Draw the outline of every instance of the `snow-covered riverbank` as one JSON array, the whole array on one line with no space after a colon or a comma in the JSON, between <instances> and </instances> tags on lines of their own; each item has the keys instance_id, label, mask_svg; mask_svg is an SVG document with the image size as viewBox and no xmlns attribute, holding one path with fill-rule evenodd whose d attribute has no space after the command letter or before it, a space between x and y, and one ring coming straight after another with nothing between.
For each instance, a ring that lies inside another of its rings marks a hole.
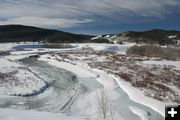
<instances>
[{"instance_id":1,"label":"snow-covered riverbank","mask_svg":"<svg viewBox=\"0 0 180 120\"><path fill-rule=\"evenodd\" d=\"M63 53L64 56L67 50L67 53L72 51L71 50L79 52L83 49L87 50L87 47L91 52L91 48L92 49L99 52L104 51L115 51L119 53L124 55L126 50L132 45L127 45L95 44L71 44L77 48L59 49L50 49L42 48L44 49L32 48L28 48L28 50L24 51L15 51L9 52L12 54L10 55L0 57L0 61L6 60L4 61L8 62L4 64L10 65L12 64L11 68L15 66L17 67L15 68L22 68L22 65L19 65L16 61L20 59L28 57L39 53L45 52L48 54L40 56L39 61L47 62L49 64L56 67L64 69L73 73L77 75L77 77L84 78L85 80L91 78L96 78L97 81L103 85L107 89L107 93L112 97L109 99L117 104L116 102L119 101L120 96L117 90L117 87L119 87L128 94L128 96L131 100L141 104L149 107L157 111L162 115L164 116L164 111L165 105L168 105L172 103L167 103L156 100L148 97L144 95L142 91L140 89L132 87L129 83L125 82L124 81L102 69L93 68L90 66L85 62L81 61L81 59L80 58L88 60L88 57L80 56L73 56L72 58L77 59L78 60L74 61L70 59L65 59L63 60L59 59L59 57L55 55L49 54L49 52L58 53L64 52ZM72 108L73 109L85 109L84 111L80 111L79 115L86 116L87 114L90 116L96 114L96 99L90 99L96 97L97 93L94 91L85 97L81 96L84 100L77 100L74 104ZM128 112L134 113L135 114L131 116L137 117L138 120L141 118L148 117L149 113L142 109L146 109L143 107L138 108L132 105L128 107ZM119 110L120 112L119 107L115 112L115 119L118 118L124 118L127 113L123 113L121 116L118 112ZM90 56L94 58L94 61L98 60L96 61L107 60L103 57L97 56L92 55ZM24 76L32 77L31 73L25 73ZM8 44L9 48L4 51L11 50L12 50L13 47ZM21 88L25 89L27 89L23 92L27 93L31 93L32 92L26 91L27 90L30 90L23 87ZM34 86L31 88L36 89L34 88L39 89L39 86ZM7 67L7 66L0 65L4 71L4 67L8 68ZM91 104L91 107L87 109L87 104ZM40 78L33 78L34 80L38 80ZM25 84L29 84L28 80ZM39 85L44 85L43 84L39 83L41 84L36 84ZM89 59L90 63L92 59ZM92 117L88 117L92 119L94 118ZM85 81L80 81L83 82L87 82ZM19 75L19 77L23 77L21 76ZM21 90L17 90L21 92ZM30 81L32 81L31 78ZM119 105L121 104L120 102ZM137 103L132 103L135 104Z\"/></svg>"},{"instance_id":2,"label":"snow-covered riverbank","mask_svg":"<svg viewBox=\"0 0 180 120\"><path fill-rule=\"evenodd\" d=\"M45 56L40 56L42 57L38 59L41 61L44 61L49 63L50 64L55 66L58 67L65 69L83 77L95 76L99 76L100 77L96 80L105 86L105 88L111 88L111 89L115 87L114 85L114 81L116 81L119 86L128 94L131 99L141 104L147 105L148 106L157 111L162 115L164 116L165 112L165 105L169 105L171 103L167 103L161 102L157 100L144 96L142 92L138 89L133 87L129 84L128 83L121 80L113 75L107 75L109 74L101 70L95 69L93 69L86 65L80 65L77 63L76 65L70 64L72 63L63 62L59 62L52 57L48 55L43 55Z\"/></svg>"},{"instance_id":3,"label":"snow-covered riverbank","mask_svg":"<svg viewBox=\"0 0 180 120\"><path fill-rule=\"evenodd\" d=\"M38 94L44 90L46 89L47 83L43 78L43 80L26 65L25 65L17 61L21 59L27 58L30 56L38 54L38 53L49 52L49 50L44 49L40 50L36 49L29 49L18 51L15 50L14 47L19 45L23 45L25 44L15 44L9 43L5 44L0 44L0 52L6 52L10 54L0 56L0 74L1 72L0 81L0 104L5 107L1 108L0 109L0 119L3 120L25 120L23 119L30 120L30 119L37 120L42 120L40 119L47 120L82 120L87 118L83 118L76 116L70 116L59 113L58 114L54 113L46 112L39 112L31 110L30 111L22 110L24 108L21 108L22 104L26 104L26 97L17 97L20 96L30 96L36 94ZM71 98L70 94L71 90L67 90L67 96L64 96L64 98ZM6 108L5 106L12 106L11 108L19 109L21 110L4 109ZM58 104L60 104L67 101L68 99L65 100L61 98L61 102ZM37 44L27 43L27 44L24 45L36 45ZM45 98L47 93L44 93L46 94L41 96ZM53 51L57 51L55 50L50 50ZM54 94L56 93L52 93L50 94ZM12 99L12 104L11 102ZM5 105L2 104L4 103ZM9 105L8 104L9 101Z\"/></svg>"},{"instance_id":4,"label":"snow-covered riverbank","mask_svg":"<svg viewBox=\"0 0 180 120\"><path fill-rule=\"evenodd\" d=\"M0 95L5 95L22 96L27 96L37 94L43 91L48 86L46 81L43 80L38 77L25 66L21 65L17 63L4 58L0 58L1 65L0 66L0 75L1 79L0 84Z\"/></svg>"}]
</instances>

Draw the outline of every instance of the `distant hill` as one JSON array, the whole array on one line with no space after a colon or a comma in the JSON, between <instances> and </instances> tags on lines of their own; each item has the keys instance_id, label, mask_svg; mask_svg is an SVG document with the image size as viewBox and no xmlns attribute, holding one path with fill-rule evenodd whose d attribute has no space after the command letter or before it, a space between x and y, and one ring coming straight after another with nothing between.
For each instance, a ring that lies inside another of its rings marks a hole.
<instances>
[{"instance_id":1,"label":"distant hill","mask_svg":"<svg viewBox=\"0 0 180 120\"><path fill-rule=\"evenodd\" d=\"M159 44L163 45L168 44L180 44L180 31L170 30L153 29L148 31L137 32L135 31L131 31L115 34L109 34L96 37L89 35L78 34L74 34L66 32L56 30L46 29L36 27L19 25L4 25L0 26L0 42L15 42L34 41L32 42L40 41L54 43L55 42L62 43L60 42L67 43L80 43L85 42L104 43L118 43L120 44L124 42L131 42L142 43Z\"/></svg>"},{"instance_id":2,"label":"distant hill","mask_svg":"<svg viewBox=\"0 0 180 120\"><path fill-rule=\"evenodd\" d=\"M131 42L142 43L159 44L163 45L168 44L178 44L180 41L180 31L170 30L153 29L152 30L139 32L131 31L115 34L109 34L96 37L92 38L92 41L97 41L99 39L105 39L115 43Z\"/></svg>"},{"instance_id":3,"label":"distant hill","mask_svg":"<svg viewBox=\"0 0 180 120\"><path fill-rule=\"evenodd\" d=\"M29 26L17 25L4 25L0 26L0 42L15 42L32 41L38 41L55 42L72 42L70 43L79 42L88 42L90 38L94 37L94 36L78 34L74 34L66 32L62 32L62 31L46 29Z\"/></svg>"}]
</instances>

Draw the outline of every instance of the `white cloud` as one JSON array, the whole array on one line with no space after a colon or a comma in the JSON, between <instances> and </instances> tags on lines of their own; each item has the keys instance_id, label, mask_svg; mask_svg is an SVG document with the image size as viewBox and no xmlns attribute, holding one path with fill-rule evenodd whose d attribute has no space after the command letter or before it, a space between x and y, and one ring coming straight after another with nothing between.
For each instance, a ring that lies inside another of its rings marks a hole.
<instances>
[{"instance_id":1,"label":"white cloud","mask_svg":"<svg viewBox=\"0 0 180 120\"><path fill-rule=\"evenodd\" d=\"M172 14L180 10L180 0L3 0L5 1L0 1L0 16L7 18L8 18L8 21L2 22L0 23L21 23L37 25L49 25L47 26L54 25L54 23L56 23L61 26L65 26L66 27L75 25L83 23L91 22L91 18L95 20L97 16L110 17L108 18L118 19L122 17L127 16L126 17L135 15L136 16L150 17L148 16L156 17L160 17L165 16L168 14ZM29 16L33 16L34 17L29 17Z\"/></svg>"},{"instance_id":2,"label":"white cloud","mask_svg":"<svg viewBox=\"0 0 180 120\"><path fill-rule=\"evenodd\" d=\"M5 21L0 21L0 25L11 24L17 24L30 25L42 27L54 27L63 28L70 27L74 26L78 24L82 24L86 23L93 22L92 20L88 19L79 20L77 19L70 19L54 18L50 18L34 17L22 17L18 18L15 18L9 19Z\"/></svg>"}]
</instances>

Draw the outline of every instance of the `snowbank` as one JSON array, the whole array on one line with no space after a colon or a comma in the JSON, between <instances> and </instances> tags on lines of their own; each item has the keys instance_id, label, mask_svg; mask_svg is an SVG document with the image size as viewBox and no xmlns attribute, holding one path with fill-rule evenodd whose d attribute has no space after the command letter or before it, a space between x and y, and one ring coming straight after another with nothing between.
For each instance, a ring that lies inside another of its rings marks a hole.
<instances>
[{"instance_id":1,"label":"snowbank","mask_svg":"<svg viewBox=\"0 0 180 120\"><path fill-rule=\"evenodd\" d=\"M2 58L0 58L1 65L0 66L0 73L1 77L0 84L0 95L19 95L17 96L31 95L39 93L43 91L47 87L47 83L43 80L38 77L27 68L26 67L12 61Z\"/></svg>"},{"instance_id":2,"label":"snowbank","mask_svg":"<svg viewBox=\"0 0 180 120\"><path fill-rule=\"evenodd\" d=\"M0 71L2 71L6 72L7 69L13 67L20 67L20 65L14 62L12 62L6 59L0 57L0 63L1 63L0 67Z\"/></svg>"},{"instance_id":3,"label":"snowbank","mask_svg":"<svg viewBox=\"0 0 180 120\"><path fill-rule=\"evenodd\" d=\"M130 109L142 119L140 120L150 120L150 116L148 116L148 113L138 108L131 106L130 105Z\"/></svg>"},{"instance_id":4,"label":"snowbank","mask_svg":"<svg viewBox=\"0 0 180 120\"><path fill-rule=\"evenodd\" d=\"M173 105L173 103L160 102L160 101L153 99L149 97L146 97L140 90L140 89L134 87L128 83L114 76L113 76L116 81L119 85L129 96L132 100L137 102L141 104L143 104L150 107L151 108L157 111L162 115L165 116L165 106L168 105Z\"/></svg>"},{"instance_id":5,"label":"snowbank","mask_svg":"<svg viewBox=\"0 0 180 120\"><path fill-rule=\"evenodd\" d=\"M0 120L83 120L83 118L79 118L76 116L68 116L58 113L52 113L44 112L28 111L22 111L16 110L4 109L0 109Z\"/></svg>"},{"instance_id":6,"label":"snowbank","mask_svg":"<svg viewBox=\"0 0 180 120\"><path fill-rule=\"evenodd\" d=\"M71 63L61 62L60 62L56 60L52 59L48 59L49 55L43 55L45 56L41 56L38 60L47 62L51 65L64 69L74 73L80 77L84 78L95 77L97 76L93 73L83 68L82 66L70 64Z\"/></svg>"}]
</instances>

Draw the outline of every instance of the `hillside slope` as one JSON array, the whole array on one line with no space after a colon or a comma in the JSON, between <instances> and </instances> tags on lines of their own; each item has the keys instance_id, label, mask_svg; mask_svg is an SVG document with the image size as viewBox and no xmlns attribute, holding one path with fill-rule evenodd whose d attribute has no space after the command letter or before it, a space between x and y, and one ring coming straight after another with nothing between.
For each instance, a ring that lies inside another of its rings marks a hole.
<instances>
[{"instance_id":1,"label":"hillside slope","mask_svg":"<svg viewBox=\"0 0 180 120\"><path fill-rule=\"evenodd\" d=\"M153 29L152 30L146 31L137 32L133 31L125 32L116 34L112 34L104 35L93 38L91 39L94 41L100 39L105 39L115 43L129 42L142 43L159 44L163 45L168 44L175 44L173 45L179 44L180 38L180 31L170 30Z\"/></svg>"},{"instance_id":2,"label":"hillside slope","mask_svg":"<svg viewBox=\"0 0 180 120\"><path fill-rule=\"evenodd\" d=\"M56 42L83 42L90 39L93 36L78 34L74 34L66 32L62 32L62 31L46 29L29 26L17 25L2 25L4 26L0 26L0 42L15 42L32 41L39 41Z\"/></svg>"}]
</instances>

